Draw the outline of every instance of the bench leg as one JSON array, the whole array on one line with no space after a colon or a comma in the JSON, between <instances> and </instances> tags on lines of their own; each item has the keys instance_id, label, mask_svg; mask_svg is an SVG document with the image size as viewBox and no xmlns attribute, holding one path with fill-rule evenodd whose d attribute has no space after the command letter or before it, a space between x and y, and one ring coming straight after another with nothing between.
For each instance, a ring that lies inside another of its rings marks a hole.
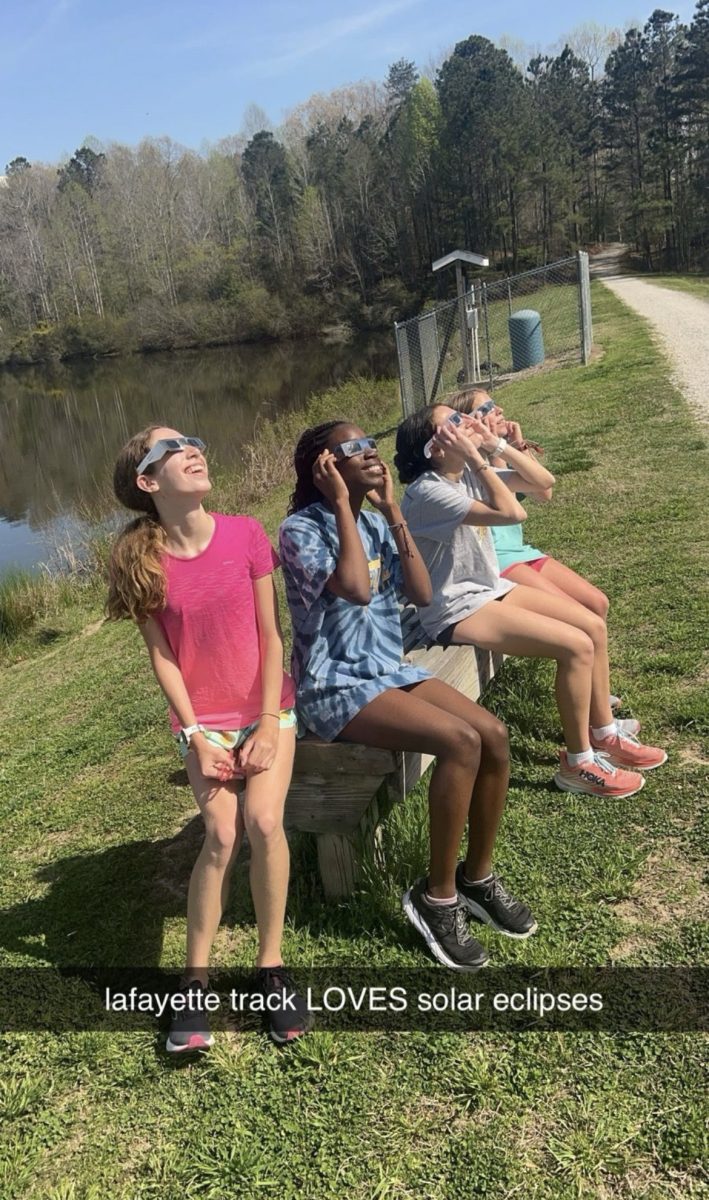
<instances>
[{"instance_id":1,"label":"bench leg","mask_svg":"<svg viewBox=\"0 0 709 1200\"><path fill-rule=\"evenodd\" d=\"M400 790L400 780L395 776L389 781L385 780L363 815L355 832L341 834L324 833L317 836L317 847L319 870L325 895L329 899L341 898L352 894L361 873L362 860L367 857L383 870L384 863L379 824L390 809Z\"/></svg>"},{"instance_id":2,"label":"bench leg","mask_svg":"<svg viewBox=\"0 0 709 1200\"><path fill-rule=\"evenodd\" d=\"M358 835L344 835L326 833L318 835L317 842L318 865L325 895L329 900L352 895L359 872L360 858L355 842Z\"/></svg>"}]
</instances>

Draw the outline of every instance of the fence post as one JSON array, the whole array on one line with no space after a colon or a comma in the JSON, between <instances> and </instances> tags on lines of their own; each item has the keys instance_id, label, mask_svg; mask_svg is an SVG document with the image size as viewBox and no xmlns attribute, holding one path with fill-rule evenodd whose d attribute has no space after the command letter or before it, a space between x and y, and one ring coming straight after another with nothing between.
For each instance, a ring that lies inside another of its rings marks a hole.
<instances>
[{"instance_id":1,"label":"fence post","mask_svg":"<svg viewBox=\"0 0 709 1200\"><path fill-rule=\"evenodd\" d=\"M492 390L493 382L493 370L488 313L487 288L486 282L481 282L481 291L485 333L487 355L488 373L490 388Z\"/></svg>"},{"instance_id":2,"label":"fence post","mask_svg":"<svg viewBox=\"0 0 709 1200\"><path fill-rule=\"evenodd\" d=\"M589 261L587 252L577 251L578 276L580 329L582 360L584 365L587 365L590 359L593 338L590 287Z\"/></svg>"},{"instance_id":3,"label":"fence post","mask_svg":"<svg viewBox=\"0 0 709 1200\"><path fill-rule=\"evenodd\" d=\"M400 389L400 395L404 417L408 416L410 411L408 399L408 395L404 375L404 341L403 322L399 323L395 321L394 326Z\"/></svg>"}]
</instances>

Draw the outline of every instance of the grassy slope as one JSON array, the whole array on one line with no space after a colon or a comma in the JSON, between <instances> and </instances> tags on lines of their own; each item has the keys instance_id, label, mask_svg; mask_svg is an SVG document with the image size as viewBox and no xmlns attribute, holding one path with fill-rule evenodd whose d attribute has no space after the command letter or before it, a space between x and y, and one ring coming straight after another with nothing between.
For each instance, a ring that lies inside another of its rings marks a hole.
<instances>
[{"instance_id":1,"label":"grassy slope","mask_svg":"<svg viewBox=\"0 0 709 1200\"><path fill-rule=\"evenodd\" d=\"M180 1072L165 1061L153 1034L7 1038L1 1099L0 1196L25 1200L258 1195L361 1198L485 1196L564 1200L568 1197L683 1197L705 1195L701 1172L701 1045L695 1036L439 1034L333 1035L317 1032L284 1055L255 1033L221 1035L209 1059ZM642 324L601 287L593 293L596 336L606 354L588 369L563 370L505 388L504 403L543 444L559 483L553 504L531 511L529 538L589 574L611 594L614 683L642 718L648 735L670 748L671 760L632 801L600 806L549 788L558 736L546 668L509 664L489 700L513 729L513 780L497 865L540 918L539 936L519 945L481 933L498 963L692 962L701 955L699 797L707 713L698 654L705 641L699 601L701 524L707 520L696 487L701 440ZM198 833L139 637L129 627L88 627L86 633L3 671L5 746L0 772L4 842L0 889L0 951L10 962L180 962L184 937L185 891ZM399 912L399 892L425 861L425 799L420 787L385 828L389 870L347 904L325 906L315 878L313 846L305 839L295 846L286 953L290 962L420 963L421 949ZM248 964L256 948L242 864L216 946L217 962ZM260 512L273 534L285 489Z\"/></svg>"},{"instance_id":2,"label":"grassy slope","mask_svg":"<svg viewBox=\"0 0 709 1200\"><path fill-rule=\"evenodd\" d=\"M709 300L709 277L703 276L671 275L650 275L641 277L649 282L693 294L705 300Z\"/></svg>"}]
</instances>

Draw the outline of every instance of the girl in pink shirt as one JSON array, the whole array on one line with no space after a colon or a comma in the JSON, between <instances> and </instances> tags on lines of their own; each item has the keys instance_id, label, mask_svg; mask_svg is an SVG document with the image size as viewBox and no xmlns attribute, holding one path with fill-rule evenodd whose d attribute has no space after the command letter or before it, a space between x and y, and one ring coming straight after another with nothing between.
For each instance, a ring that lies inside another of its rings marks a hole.
<instances>
[{"instance_id":1,"label":"girl in pink shirt","mask_svg":"<svg viewBox=\"0 0 709 1200\"><path fill-rule=\"evenodd\" d=\"M254 518L206 512L202 502L211 489L203 442L155 424L133 437L121 451L114 470L114 491L123 505L142 514L117 537L110 564L109 617L134 619L146 643L154 671L170 707L170 720L205 827L205 839L190 878L187 918L187 964L183 982L186 1000L175 1006L167 1050L176 1053L205 1049L213 1043L198 991L207 987L208 958L227 898L230 877L245 828L251 851L250 882L259 935L258 984L264 994L293 992L280 955L289 872L289 853L283 827L283 811L292 771L296 732L294 681L283 671L283 645L272 573L279 562L261 525ZM309 1024L306 1006L298 997L298 1006L269 1010L270 1034L278 1042L288 1041L305 1031Z\"/></svg>"}]
</instances>

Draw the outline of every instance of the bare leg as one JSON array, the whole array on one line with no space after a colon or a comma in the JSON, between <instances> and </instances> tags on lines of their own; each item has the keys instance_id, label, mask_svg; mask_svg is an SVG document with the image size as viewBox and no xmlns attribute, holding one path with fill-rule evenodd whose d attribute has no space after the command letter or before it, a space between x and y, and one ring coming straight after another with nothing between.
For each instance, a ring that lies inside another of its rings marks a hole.
<instances>
[{"instance_id":1,"label":"bare leg","mask_svg":"<svg viewBox=\"0 0 709 1200\"><path fill-rule=\"evenodd\" d=\"M188 776L205 824L205 840L190 877L187 910L187 963L185 973L185 979L200 979L206 987L209 956L227 898L229 883L234 862L238 854L243 834L243 823L239 808L236 782L220 783L202 775L195 753L190 751L185 760Z\"/></svg>"},{"instance_id":2,"label":"bare leg","mask_svg":"<svg viewBox=\"0 0 709 1200\"><path fill-rule=\"evenodd\" d=\"M506 577L518 583L548 591L552 594L563 594L576 601L605 620L609 609L609 600L605 594L587 580L554 558L548 557L539 571L524 563L517 564L506 572Z\"/></svg>"},{"instance_id":3,"label":"bare leg","mask_svg":"<svg viewBox=\"0 0 709 1200\"><path fill-rule=\"evenodd\" d=\"M587 634L593 643L594 653L589 719L591 726L600 727L614 721L609 701L610 690L607 629L605 620L565 595L553 596L519 586L505 600L531 611L540 611L567 623ZM542 608L537 608L541 602Z\"/></svg>"},{"instance_id":4,"label":"bare leg","mask_svg":"<svg viewBox=\"0 0 709 1200\"><path fill-rule=\"evenodd\" d=\"M251 850L250 883L259 936L258 967L279 965L282 961L281 946L289 877L289 849L283 826L283 815L286 798L291 779L295 746L295 729L280 729L276 760L267 771L247 777L244 813L245 824Z\"/></svg>"},{"instance_id":5,"label":"bare leg","mask_svg":"<svg viewBox=\"0 0 709 1200\"><path fill-rule=\"evenodd\" d=\"M468 820L468 846L464 872L470 881L487 877L492 871L494 847L507 796L510 766L508 733L504 724L482 707L440 680L433 678L416 686L414 694L465 721L478 732L481 740L480 764L472 791Z\"/></svg>"},{"instance_id":6,"label":"bare leg","mask_svg":"<svg viewBox=\"0 0 709 1200\"><path fill-rule=\"evenodd\" d=\"M567 748L574 754L589 749L589 718L594 651L593 643L586 633L558 616L562 603L560 599L519 585L499 601L492 601L456 625L453 640L454 644L475 644L482 648L524 657L539 657L555 659L557 663L555 690Z\"/></svg>"},{"instance_id":7,"label":"bare leg","mask_svg":"<svg viewBox=\"0 0 709 1200\"><path fill-rule=\"evenodd\" d=\"M404 689L389 689L369 702L343 729L339 739L392 750L417 751L435 755L436 761L429 787L430 834L431 852L428 888L431 895L438 898L456 897L455 872L461 840L471 805L471 796L481 760L481 736L468 718L479 708L470 701L464 717L427 700L424 695L441 697L442 693L428 680ZM439 682L438 687L457 695L453 690Z\"/></svg>"}]
</instances>

